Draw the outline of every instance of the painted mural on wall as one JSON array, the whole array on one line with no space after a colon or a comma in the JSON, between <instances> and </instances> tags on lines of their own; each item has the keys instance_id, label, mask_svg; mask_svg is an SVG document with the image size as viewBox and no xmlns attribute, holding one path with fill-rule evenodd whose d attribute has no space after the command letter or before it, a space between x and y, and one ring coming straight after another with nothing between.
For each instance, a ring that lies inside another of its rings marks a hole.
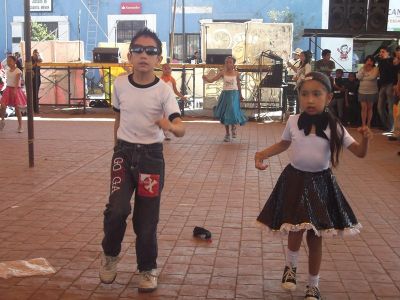
<instances>
[{"instance_id":1,"label":"painted mural on wall","mask_svg":"<svg viewBox=\"0 0 400 300\"><path fill-rule=\"evenodd\" d=\"M236 59L238 64L256 64L259 56L264 51L270 50L274 52L285 60L288 58L292 48L293 28L292 24L286 23L273 23L247 22L245 23L203 23L201 28L202 40L202 49L232 49L232 54Z\"/></svg>"}]
</instances>

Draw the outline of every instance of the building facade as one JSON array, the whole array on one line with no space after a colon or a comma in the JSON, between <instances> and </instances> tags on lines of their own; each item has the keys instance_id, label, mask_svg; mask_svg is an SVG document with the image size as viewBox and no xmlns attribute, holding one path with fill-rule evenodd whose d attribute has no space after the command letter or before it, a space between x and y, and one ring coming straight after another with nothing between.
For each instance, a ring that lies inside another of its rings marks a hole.
<instances>
[{"instance_id":1,"label":"building facade","mask_svg":"<svg viewBox=\"0 0 400 300\"><path fill-rule=\"evenodd\" d=\"M31 0L31 21L46 25L48 31L54 34L58 40L67 41L84 41L84 59L92 60L92 50L100 44L115 47L128 43L135 32L145 26L157 32L160 38L166 44L166 56L175 57L180 60L186 60L193 50L201 51L201 25L202 21L225 22L243 22L257 20L266 23L280 22L285 23L293 23L294 38L293 47L308 48L307 41L301 38L302 28L321 28L322 18L322 0L308 0L306 6L304 1L288 0L274 0L270 1L250 0L146 0L129 2L125 0L71 0L67 1L55 0ZM20 51L20 42L24 40L24 0L1 0L0 19L4 21L0 28L0 58L4 57L6 53ZM174 46L170 51L171 32L175 32L173 36ZM183 45L185 39L186 52ZM35 47L34 40L31 48Z\"/></svg>"}]
</instances>

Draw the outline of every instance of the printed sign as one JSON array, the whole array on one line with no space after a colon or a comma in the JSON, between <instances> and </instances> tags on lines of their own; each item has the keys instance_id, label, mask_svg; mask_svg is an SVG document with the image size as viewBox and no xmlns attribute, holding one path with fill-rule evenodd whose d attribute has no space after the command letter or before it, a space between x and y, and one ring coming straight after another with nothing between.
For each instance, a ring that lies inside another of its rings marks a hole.
<instances>
[{"instance_id":1,"label":"printed sign","mask_svg":"<svg viewBox=\"0 0 400 300\"><path fill-rule=\"evenodd\" d=\"M352 71L353 67L352 68L353 62L353 38L321 38L321 49L327 49L331 50L331 60L335 61L336 69L344 69L344 71Z\"/></svg>"},{"instance_id":2,"label":"printed sign","mask_svg":"<svg viewBox=\"0 0 400 300\"><path fill-rule=\"evenodd\" d=\"M121 14L141 14L142 12L142 4L139 2L122 2L120 5L120 10Z\"/></svg>"},{"instance_id":3,"label":"printed sign","mask_svg":"<svg viewBox=\"0 0 400 300\"><path fill-rule=\"evenodd\" d=\"M388 21L387 30L390 31L400 31L400 2L397 0L390 0L389 4Z\"/></svg>"},{"instance_id":4,"label":"printed sign","mask_svg":"<svg viewBox=\"0 0 400 300\"><path fill-rule=\"evenodd\" d=\"M30 0L30 11L33 12L52 12L53 9L52 0Z\"/></svg>"}]
</instances>

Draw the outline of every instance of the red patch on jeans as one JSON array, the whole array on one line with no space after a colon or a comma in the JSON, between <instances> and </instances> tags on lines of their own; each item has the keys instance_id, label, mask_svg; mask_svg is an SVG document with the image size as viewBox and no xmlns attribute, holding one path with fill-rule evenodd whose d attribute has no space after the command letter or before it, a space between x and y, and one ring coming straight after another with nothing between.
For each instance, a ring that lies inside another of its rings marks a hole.
<instances>
[{"instance_id":1,"label":"red patch on jeans","mask_svg":"<svg viewBox=\"0 0 400 300\"><path fill-rule=\"evenodd\" d=\"M155 174L144 174L140 173L139 176L138 191L138 195L140 196L151 197L155 197L159 196L160 176L161 175Z\"/></svg>"}]
</instances>

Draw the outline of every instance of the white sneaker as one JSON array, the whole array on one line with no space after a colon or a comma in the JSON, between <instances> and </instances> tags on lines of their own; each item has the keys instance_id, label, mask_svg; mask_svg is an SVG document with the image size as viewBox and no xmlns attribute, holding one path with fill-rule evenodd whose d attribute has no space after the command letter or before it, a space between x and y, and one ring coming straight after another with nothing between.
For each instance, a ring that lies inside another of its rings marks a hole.
<instances>
[{"instance_id":1,"label":"white sneaker","mask_svg":"<svg viewBox=\"0 0 400 300\"><path fill-rule=\"evenodd\" d=\"M139 275L140 276L139 283L138 291L141 292L151 292L157 289L157 282L158 274L156 269L152 269L152 270L140 272Z\"/></svg>"},{"instance_id":2,"label":"white sneaker","mask_svg":"<svg viewBox=\"0 0 400 300\"><path fill-rule=\"evenodd\" d=\"M24 130L22 127L18 127L17 133L18 132L19 133L23 133L24 131Z\"/></svg>"},{"instance_id":3,"label":"white sneaker","mask_svg":"<svg viewBox=\"0 0 400 300\"><path fill-rule=\"evenodd\" d=\"M1 120L0 123L0 131L4 129L3 128L5 127L5 120Z\"/></svg>"},{"instance_id":4,"label":"white sneaker","mask_svg":"<svg viewBox=\"0 0 400 300\"><path fill-rule=\"evenodd\" d=\"M226 134L223 141L226 142L230 142L230 135L228 134Z\"/></svg>"},{"instance_id":5,"label":"white sneaker","mask_svg":"<svg viewBox=\"0 0 400 300\"><path fill-rule=\"evenodd\" d=\"M103 253L101 259L101 263L99 273L100 278L101 282L107 284L111 284L115 279L117 275L117 266L119 259L119 257L107 256Z\"/></svg>"}]
</instances>

